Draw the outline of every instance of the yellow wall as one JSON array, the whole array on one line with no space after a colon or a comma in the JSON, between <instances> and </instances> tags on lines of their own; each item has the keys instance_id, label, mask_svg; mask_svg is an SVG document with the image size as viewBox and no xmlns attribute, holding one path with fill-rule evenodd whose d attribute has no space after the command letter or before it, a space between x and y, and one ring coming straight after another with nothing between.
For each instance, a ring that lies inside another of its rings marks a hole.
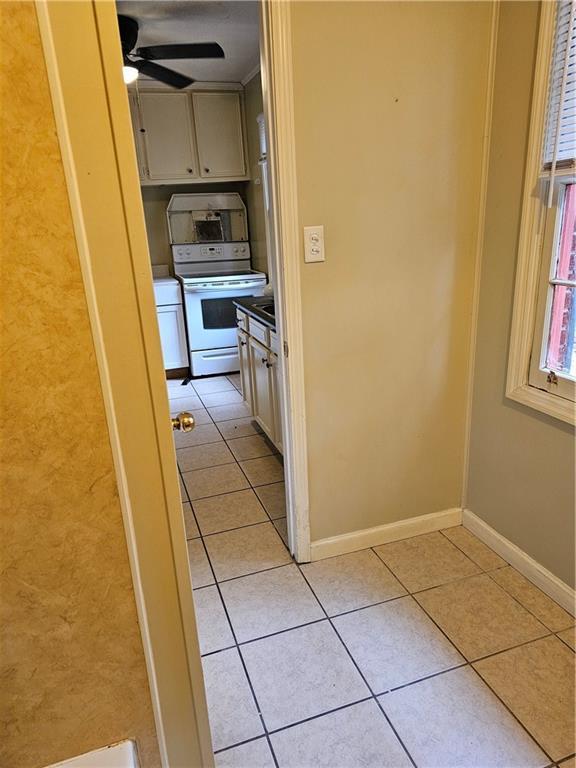
<instances>
[{"instance_id":1,"label":"yellow wall","mask_svg":"<svg viewBox=\"0 0 576 768\"><path fill-rule=\"evenodd\" d=\"M258 162L260 153L257 118L263 111L263 100L260 74L256 74L247 84L245 88L245 108L250 180L247 184L246 195L250 232L250 240L253 268L268 273L266 238L266 225L261 168Z\"/></svg>"},{"instance_id":2,"label":"yellow wall","mask_svg":"<svg viewBox=\"0 0 576 768\"><path fill-rule=\"evenodd\" d=\"M0 718L8 725L0 740L0 765L12 768L41 766L128 737L137 739L142 765L157 768L159 757L121 514L96 363L39 35L33 3L0 3L0 61L2 174L1 206L2 270L0 302L2 309L0 403L3 442L1 479L3 640L1 670Z\"/></svg>"},{"instance_id":3,"label":"yellow wall","mask_svg":"<svg viewBox=\"0 0 576 768\"><path fill-rule=\"evenodd\" d=\"M312 540L318 539L461 505L466 381L469 354L470 306L472 296L489 45L491 3L301 2L292 8L297 170L300 225L325 224L326 264L302 265L302 292Z\"/></svg>"},{"instance_id":4,"label":"yellow wall","mask_svg":"<svg viewBox=\"0 0 576 768\"><path fill-rule=\"evenodd\" d=\"M567 425L509 400L504 396L519 228L530 111L531 92L538 30L538 3L506 2L501 4L500 13L484 251L483 256L473 404L468 506L475 513L567 583L574 584L574 452L573 430Z\"/></svg>"}]
</instances>

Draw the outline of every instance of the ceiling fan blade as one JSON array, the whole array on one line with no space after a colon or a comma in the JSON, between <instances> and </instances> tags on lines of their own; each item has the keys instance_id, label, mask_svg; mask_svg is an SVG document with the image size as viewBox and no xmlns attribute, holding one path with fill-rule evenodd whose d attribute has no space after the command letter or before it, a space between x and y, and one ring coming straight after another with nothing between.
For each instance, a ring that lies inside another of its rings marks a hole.
<instances>
[{"instance_id":1,"label":"ceiling fan blade","mask_svg":"<svg viewBox=\"0 0 576 768\"><path fill-rule=\"evenodd\" d=\"M225 57L224 51L218 43L212 42L204 43L174 44L147 46L138 48L135 53L139 56L147 60L201 59L216 59Z\"/></svg>"},{"instance_id":2,"label":"ceiling fan blade","mask_svg":"<svg viewBox=\"0 0 576 768\"><path fill-rule=\"evenodd\" d=\"M141 73L166 84L178 89L182 89L195 82L193 79L150 61L128 59L128 66L134 66Z\"/></svg>"}]
</instances>

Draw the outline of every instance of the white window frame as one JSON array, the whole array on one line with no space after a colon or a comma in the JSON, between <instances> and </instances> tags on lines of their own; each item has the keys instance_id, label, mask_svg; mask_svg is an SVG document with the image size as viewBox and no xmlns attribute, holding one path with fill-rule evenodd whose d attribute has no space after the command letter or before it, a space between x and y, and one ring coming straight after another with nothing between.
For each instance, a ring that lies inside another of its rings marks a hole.
<instances>
[{"instance_id":1,"label":"white window frame","mask_svg":"<svg viewBox=\"0 0 576 768\"><path fill-rule=\"evenodd\" d=\"M540 369L542 343L547 337L545 325L548 279L553 258L557 226L559 190L571 179L558 168L554 182L555 186L552 209L547 208L548 179L542 179L542 152L548 96L550 65L554 41L556 3L541 2L539 39L534 79L532 105L523 198L514 301L506 390L507 397L558 419L572 424L576 423L576 410L574 400L574 383L564 378L561 386L546 383L546 373L540 378L531 375L532 358Z\"/></svg>"}]
</instances>

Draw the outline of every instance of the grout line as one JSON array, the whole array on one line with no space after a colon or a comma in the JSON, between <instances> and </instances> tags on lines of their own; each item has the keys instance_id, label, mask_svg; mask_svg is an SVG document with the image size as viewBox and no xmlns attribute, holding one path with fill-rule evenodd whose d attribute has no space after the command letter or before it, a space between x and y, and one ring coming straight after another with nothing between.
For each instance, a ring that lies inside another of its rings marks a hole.
<instances>
[{"instance_id":1,"label":"grout line","mask_svg":"<svg viewBox=\"0 0 576 768\"><path fill-rule=\"evenodd\" d=\"M291 562L282 564L263 569L259 571L252 571L248 573L237 576L232 577L225 579L220 579L218 583L222 584L225 583L261 573L265 573L274 570L285 567L292 564L297 564L293 561ZM202 585L202 586L194 588L194 591L205 588L207 586L213 586L211 585ZM200 538L205 538L201 536Z\"/></svg>"}]
</instances>

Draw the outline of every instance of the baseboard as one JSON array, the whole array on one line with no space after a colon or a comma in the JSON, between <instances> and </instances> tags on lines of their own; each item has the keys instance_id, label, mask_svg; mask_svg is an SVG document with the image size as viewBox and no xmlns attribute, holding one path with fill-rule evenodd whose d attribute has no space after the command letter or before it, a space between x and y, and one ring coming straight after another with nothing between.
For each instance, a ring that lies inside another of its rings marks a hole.
<instances>
[{"instance_id":1,"label":"baseboard","mask_svg":"<svg viewBox=\"0 0 576 768\"><path fill-rule=\"evenodd\" d=\"M449 527L460 525L462 521L462 510L458 507L366 529L318 540L311 543L311 560L315 561L415 536Z\"/></svg>"},{"instance_id":2,"label":"baseboard","mask_svg":"<svg viewBox=\"0 0 576 768\"><path fill-rule=\"evenodd\" d=\"M576 592L570 587L539 563L472 512L466 509L462 513L462 524L482 541L571 614L575 615Z\"/></svg>"}]
</instances>

